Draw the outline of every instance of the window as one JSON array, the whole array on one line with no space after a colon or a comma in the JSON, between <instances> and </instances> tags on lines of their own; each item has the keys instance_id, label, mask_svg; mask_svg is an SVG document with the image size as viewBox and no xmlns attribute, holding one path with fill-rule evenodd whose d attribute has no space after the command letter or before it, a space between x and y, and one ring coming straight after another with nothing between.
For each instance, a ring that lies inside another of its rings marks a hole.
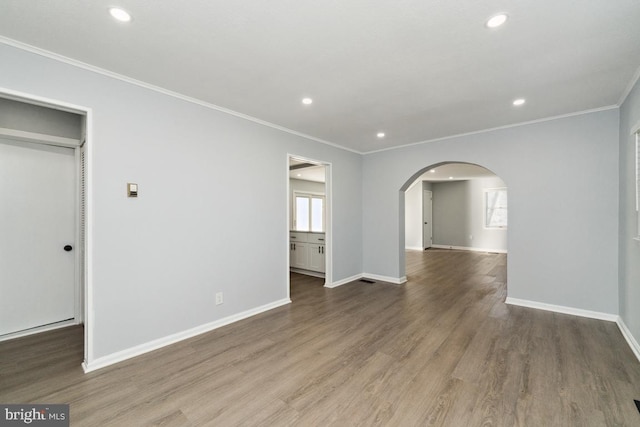
<instances>
[{"instance_id":1,"label":"window","mask_svg":"<svg viewBox=\"0 0 640 427\"><path fill-rule=\"evenodd\" d=\"M485 189L485 228L507 228L507 188L498 188L496 189Z\"/></svg>"},{"instance_id":2,"label":"window","mask_svg":"<svg viewBox=\"0 0 640 427\"><path fill-rule=\"evenodd\" d=\"M295 192L294 197L295 201L294 205L293 220L293 230L298 231L324 232L325 224L325 218L324 211L325 199L324 195L319 195L300 193Z\"/></svg>"}]
</instances>

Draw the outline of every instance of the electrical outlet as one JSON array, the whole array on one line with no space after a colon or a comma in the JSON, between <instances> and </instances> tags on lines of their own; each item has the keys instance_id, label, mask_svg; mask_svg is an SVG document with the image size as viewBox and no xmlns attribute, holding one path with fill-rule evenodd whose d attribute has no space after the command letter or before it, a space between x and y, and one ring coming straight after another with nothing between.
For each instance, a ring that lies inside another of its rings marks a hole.
<instances>
[{"instance_id":1,"label":"electrical outlet","mask_svg":"<svg viewBox=\"0 0 640 427\"><path fill-rule=\"evenodd\" d=\"M215 304L218 305L223 304L223 293L221 292L217 292L215 296Z\"/></svg>"}]
</instances>

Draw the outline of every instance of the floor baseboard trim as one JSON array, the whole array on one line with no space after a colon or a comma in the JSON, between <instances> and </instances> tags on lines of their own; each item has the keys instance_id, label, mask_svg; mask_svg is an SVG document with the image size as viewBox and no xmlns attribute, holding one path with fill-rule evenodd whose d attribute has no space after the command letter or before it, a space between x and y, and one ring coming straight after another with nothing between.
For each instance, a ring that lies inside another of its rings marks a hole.
<instances>
[{"instance_id":1,"label":"floor baseboard trim","mask_svg":"<svg viewBox=\"0 0 640 427\"><path fill-rule=\"evenodd\" d=\"M407 277L403 276L399 278L379 275L375 274L367 273L363 273L362 276L364 278L396 284L403 284L407 282Z\"/></svg>"},{"instance_id":2,"label":"floor baseboard trim","mask_svg":"<svg viewBox=\"0 0 640 427\"><path fill-rule=\"evenodd\" d=\"M435 245L431 245L431 248L440 249L449 249L482 252L503 253L507 253L507 250L501 249L482 248L470 247L459 246L447 245L437 245L433 244Z\"/></svg>"},{"instance_id":3,"label":"floor baseboard trim","mask_svg":"<svg viewBox=\"0 0 640 427\"><path fill-rule=\"evenodd\" d=\"M353 276L330 283L326 282L324 286L328 288L334 288L360 279L364 276L362 274L358 274Z\"/></svg>"},{"instance_id":4,"label":"floor baseboard trim","mask_svg":"<svg viewBox=\"0 0 640 427\"><path fill-rule=\"evenodd\" d=\"M506 304L519 306L537 309L565 314L614 322L617 322L619 316L611 314L586 310L570 307L537 302L533 301L507 297L505 301Z\"/></svg>"},{"instance_id":5,"label":"floor baseboard trim","mask_svg":"<svg viewBox=\"0 0 640 427\"><path fill-rule=\"evenodd\" d=\"M10 340L27 336L44 332L67 327L77 325L81 323L73 319L67 320L42 326L36 327L30 329L7 334L0 337L0 342Z\"/></svg>"},{"instance_id":6,"label":"floor baseboard trim","mask_svg":"<svg viewBox=\"0 0 640 427\"><path fill-rule=\"evenodd\" d=\"M184 331L158 339L96 359L90 362L84 361L82 366L85 373L91 372L114 364L158 349L175 343L210 331L281 306L291 303L291 299L288 298L277 301L239 313Z\"/></svg>"},{"instance_id":7,"label":"floor baseboard trim","mask_svg":"<svg viewBox=\"0 0 640 427\"><path fill-rule=\"evenodd\" d=\"M411 247L407 246L406 248L405 246L405 250L420 251L424 251L424 248L420 247Z\"/></svg>"},{"instance_id":8,"label":"floor baseboard trim","mask_svg":"<svg viewBox=\"0 0 640 427\"><path fill-rule=\"evenodd\" d=\"M640 363L640 345L627 327L622 318L619 315L616 322L623 336L627 342L634 354Z\"/></svg>"}]
</instances>

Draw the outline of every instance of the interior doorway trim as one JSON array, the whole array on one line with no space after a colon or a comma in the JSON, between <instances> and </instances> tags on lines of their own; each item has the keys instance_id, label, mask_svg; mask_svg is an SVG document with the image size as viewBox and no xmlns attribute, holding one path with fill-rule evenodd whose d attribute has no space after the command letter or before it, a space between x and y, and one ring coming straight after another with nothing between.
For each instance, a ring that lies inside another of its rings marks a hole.
<instances>
[{"instance_id":1,"label":"interior doorway trim","mask_svg":"<svg viewBox=\"0 0 640 427\"><path fill-rule=\"evenodd\" d=\"M84 137L84 145L81 140L77 146L72 147L76 154L76 165L79 171L80 149L84 150L85 163L84 167L85 191L85 211L84 238L85 246L83 251L76 251L76 295L83 295L76 299L76 306L74 324L84 323L84 359L82 365L84 369L93 358L93 221L93 179L92 175L93 167L93 147L92 143L93 127L93 114L90 108L50 98L0 87L0 97L26 103L78 114L85 116ZM75 211L76 215L76 242L82 241L79 230L80 198L77 191ZM49 140L48 144L70 147L68 145L60 144L55 140ZM77 172L77 190L80 186L80 174ZM60 327L67 326L60 323ZM84 264L83 270L79 267Z\"/></svg>"},{"instance_id":2,"label":"interior doorway trim","mask_svg":"<svg viewBox=\"0 0 640 427\"><path fill-rule=\"evenodd\" d=\"M333 244L332 233L332 164L328 162L307 157L308 156L287 153L286 162L286 189L287 193L286 226L286 250L287 258L286 269L287 273L286 278L287 296L290 300L290 278L289 274L290 262L289 239L291 224L291 211L290 206L291 200L290 175L289 162L292 158L315 164L320 165L325 167L325 260L325 287L332 287L333 272L332 263Z\"/></svg>"}]
</instances>

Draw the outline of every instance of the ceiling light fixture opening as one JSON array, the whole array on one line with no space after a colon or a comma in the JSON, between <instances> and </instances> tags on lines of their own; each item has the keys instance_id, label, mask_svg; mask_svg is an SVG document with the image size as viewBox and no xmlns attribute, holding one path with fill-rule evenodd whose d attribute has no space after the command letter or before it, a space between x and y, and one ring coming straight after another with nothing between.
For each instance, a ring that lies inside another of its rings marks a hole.
<instances>
[{"instance_id":1,"label":"ceiling light fixture opening","mask_svg":"<svg viewBox=\"0 0 640 427\"><path fill-rule=\"evenodd\" d=\"M385 137L385 133L383 132L378 132L376 136L379 138L383 138Z\"/></svg>"},{"instance_id":2,"label":"ceiling light fixture opening","mask_svg":"<svg viewBox=\"0 0 640 427\"><path fill-rule=\"evenodd\" d=\"M131 15L123 9L114 7L109 9L109 12L113 18L120 22L130 22L131 20Z\"/></svg>"},{"instance_id":3,"label":"ceiling light fixture opening","mask_svg":"<svg viewBox=\"0 0 640 427\"><path fill-rule=\"evenodd\" d=\"M451 180L454 178L451 176L447 179Z\"/></svg>"},{"instance_id":4,"label":"ceiling light fixture opening","mask_svg":"<svg viewBox=\"0 0 640 427\"><path fill-rule=\"evenodd\" d=\"M309 105L313 103L313 100L311 98L307 97L306 97L302 99L302 103L305 105Z\"/></svg>"},{"instance_id":5,"label":"ceiling light fixture opening","mask_svg":"<svg viewBox=\"0 0 640 427\"><path fill-rule=\"evenodd\" d=\"M432 173L435 173L436 171L437 170L433 169L429 171Z\"/></svg>"},{"instance_id":6,"label":"ceiling light fixture opening","mask_svg":"<svg viewBox=\"0 0 640 427\"><path fill-rule=\"evenodd\" d=\"M524 104L525 104L526 100L522 98L520 98L515 100L514 100L512 104L515 106L520 106Z\"/></svg>"},{"instance_id":7,"label":"ceiling light fixture opening","mask_svg":"<svg viewBox=\"0 0 640 427\"><path fill-rule=\"evenodd\" d=\"M492 17L486 22L486 26L489 28L496 28L504 24L506 21L508 17L506 14L502 13L496 15Z\"/></svg>"}]
</instances>

